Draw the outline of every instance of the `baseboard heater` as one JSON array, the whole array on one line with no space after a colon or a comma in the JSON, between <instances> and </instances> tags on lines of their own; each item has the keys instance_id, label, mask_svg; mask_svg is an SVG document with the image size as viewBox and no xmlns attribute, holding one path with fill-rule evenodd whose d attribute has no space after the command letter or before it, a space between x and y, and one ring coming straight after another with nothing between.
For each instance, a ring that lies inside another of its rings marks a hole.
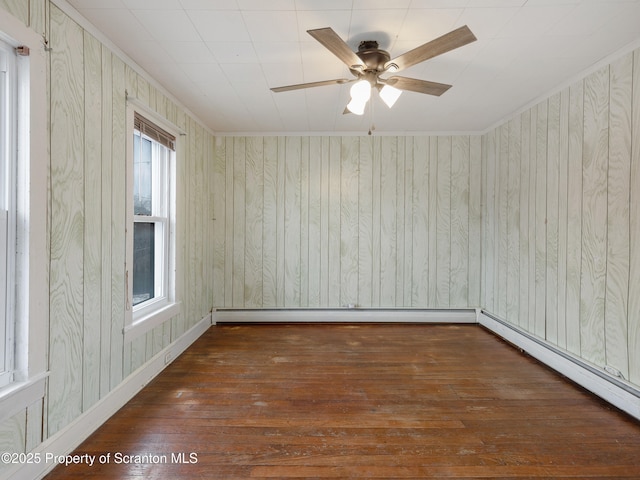
<instances>
[{"instance_id":1,"label":"baseboard heater","mask_svg":"<svg viewBox=\"0 0 640 480\"><path fill-rule=\"evenodd\" d=\"M214 309L213 314L213 323L355 323L459 323L477 323L477 313L475 309L397 309L344 307L346 308L300 308L250 309Z\"/></svg>"},{"instance_id":2,"label":"baseboard heater","mask_svg":"<svg viewBox=\"0 0 640 480\"><path fill-rule=\"evenodd\" d=\"M631 384L609 373L604 369L592 364L533 335L485 311L481 311L478 316L478 323L507 341L556 371L625 412L640 420L640 390Z\"/></svg>"}]
</instances>

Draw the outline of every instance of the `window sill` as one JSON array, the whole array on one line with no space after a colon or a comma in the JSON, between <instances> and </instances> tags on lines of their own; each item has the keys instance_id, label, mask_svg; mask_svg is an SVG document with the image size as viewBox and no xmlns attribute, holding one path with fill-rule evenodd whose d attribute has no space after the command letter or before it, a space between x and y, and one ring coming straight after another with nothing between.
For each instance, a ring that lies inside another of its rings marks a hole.
<instances>
[{"instance_id":1,"label":"window sill","mask_svg":"<svg viewBox=\"0 0 640 480\"><path fill-rule=\"evenodd\" d=\"M44 397L45 393L45 384L48 376L48 372L44 372L22 382L14 382L0 389L0 424L9 418L30 406Z\"/></svg>"},{"instance_id":2,"label":"window sill","mask_svg":"<svg viewBox=\"0 0 640 480\"><path fill-rule=\"evenodd\" d=\"M144 334L181 313L181 302L169 304L144 316L135 319L133 323L124 328L124 342L127 343Z\"/></svg>"}]
</instances>

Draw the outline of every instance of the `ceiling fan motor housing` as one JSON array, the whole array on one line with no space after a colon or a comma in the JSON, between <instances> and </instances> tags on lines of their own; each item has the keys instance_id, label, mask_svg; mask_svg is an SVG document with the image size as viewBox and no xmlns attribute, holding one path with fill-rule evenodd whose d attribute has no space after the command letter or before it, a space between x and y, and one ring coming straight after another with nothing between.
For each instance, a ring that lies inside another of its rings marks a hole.
<instances>
[{"instance_id":1,"label":"ceiling fan motor housing","mask_svg":"<svg viewBox=\"0 0 640 480\"><path fill-rule=\"evenodd\" d=\"M390 60L390 54L386 51L378 48L379 46L377 41L370 40L360 42L356 55L362 60L366 67L365 70L374 71L377 73L385 71L385 66Z\"/></svg>"}]
</instances>

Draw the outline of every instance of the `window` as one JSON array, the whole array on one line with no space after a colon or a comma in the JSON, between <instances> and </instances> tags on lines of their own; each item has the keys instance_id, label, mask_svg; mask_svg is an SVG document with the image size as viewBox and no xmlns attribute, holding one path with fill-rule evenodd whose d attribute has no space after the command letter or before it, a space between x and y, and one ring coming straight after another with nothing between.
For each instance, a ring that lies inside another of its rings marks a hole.
<instances>
[{"instance_id":1,"label":"window","mask_svg":"<svg viewBox=\"0 0 640 480\"><path fill-rule=\"evenodd\" d=\"M17 182L15 168L17 148L16 144L17 124L17 116L16 112L18 91L17 84L18 79L15 48L0 40L0 204L0 345L2 349L0 356L0 387L5 386L13 381L14 339L14 329L13 300L14 286L11 280L14 276L14 263L16 238L15 227L16 214L15 195L15 186Z\"/></svg>"},{"instance_id":2,"label":"window","mask_svg":"<svg viewBox=\"0 0 640 480\"><path fill-rule=\"evenodd\" d=\"M173 208L175 193L174 184L176 137L138 112L133 112L133 132L128 173L130 219L132 224L132 233L128 239L128 268L130 319L126 332L145 323L144 332L175 314L172 308L175 304L173 290L174 249L173 244Z\"/></svg>"},{"instance_id":3,"label":"window","mask_svg":"<svg viewBox=\"0 0 640 480\"><path fill-rule=\"evenodd\" d=\"M47 301L49 290L48 278L47 217L49 170L47 143L48 102L47 97L47 62L41 35L11 15L0 14L0 423L43 398L46 384L49 306Z\"/></svg>"}]
</instances>

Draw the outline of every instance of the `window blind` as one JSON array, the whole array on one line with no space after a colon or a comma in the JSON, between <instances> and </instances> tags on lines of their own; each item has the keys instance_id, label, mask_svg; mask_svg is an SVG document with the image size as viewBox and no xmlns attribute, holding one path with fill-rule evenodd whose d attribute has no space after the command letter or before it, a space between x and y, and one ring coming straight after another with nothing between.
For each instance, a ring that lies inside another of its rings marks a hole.
<instances>
[{"instance_id":1,"label":"window blind","mask_svg":"<svg viewBox=\"0 0 640 480\"><path fill-rule=\"evenodd\" d=\"M136 112L134 112L134 128L143 134L172 150L175 151L175 143L176 139L175 136L169 133Z\"/></svg>"}]
</instances>

